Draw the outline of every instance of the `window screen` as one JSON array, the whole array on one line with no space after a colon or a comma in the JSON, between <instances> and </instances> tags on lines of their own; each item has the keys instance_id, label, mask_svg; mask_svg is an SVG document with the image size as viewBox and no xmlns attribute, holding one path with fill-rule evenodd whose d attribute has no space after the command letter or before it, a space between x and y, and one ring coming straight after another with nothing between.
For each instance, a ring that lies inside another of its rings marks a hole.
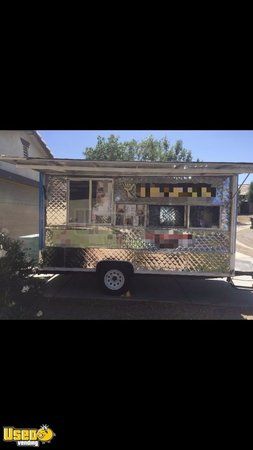
<instances>
[{"instance_id":1,"label":"window screen","mask_svg":"<svg viewBox=\"0 0 253 450\"><path fill-rule=\"evenodd\" d=\"M218 228L219 226L220 214L220 208L216 206L191 206L190 209L190 227L207 228Z\"/></svg>"},{"instance_id":2,"label":"window screen","mask_svg":"<svg viewBox=\"0 0 253 450\"><path fill-rule=\"evenodd\" d=\"M89 222L89 181L70 181L69 188L69 223L75 223L80 224Z\"/></svg>"},{"instance_id":3,"label":"window screen","mask_svg":"<svg viewBox=\"0 0 253 450\"><path fill-rule=\"evenodd\" d=\"M184 227L184 206L179 205L173 206L167 206L149 205L149 225L155 227Z\"/></svg>"}]
</instances>

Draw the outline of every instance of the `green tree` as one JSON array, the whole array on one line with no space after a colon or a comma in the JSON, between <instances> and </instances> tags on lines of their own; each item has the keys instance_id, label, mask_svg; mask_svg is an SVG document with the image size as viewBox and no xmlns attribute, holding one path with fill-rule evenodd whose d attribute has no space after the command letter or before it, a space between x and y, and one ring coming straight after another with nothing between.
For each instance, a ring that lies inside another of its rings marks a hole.
<instances>
[{"instance_id":1,"label":"green tree","mask_svg":"<svg viewBox=\"0 0 253 450\"><path fill-rule=\"evenodd\" d=\"M160 141L153 138L153 136L150 136L138 143L137 160L142 161L160 161L162 158L162 146Z\"/></svg>"},{"instance_id":2,"label":"green tree","mask_svg":"<svg viewBox=\"0 0 253 450\"><path fill-rule=\"evenodd\" d=\"M192 162L192 155L191 151L184 148L182 140L178 140L175 145L171 146L169 140L165 137L161 139L155 139L152 135L139 142L133 139L133 140L121 142L118 136L110 135L108 139L98 136L96 146L92 147L87 147L84 152L85 159L90 160L105 160L146 161L173 161Z\"/></svg>"},{"instance_id":3,"label":"green tree","mask_svg":"<svg viewBox=\"0 0 253 450\"><path fill-rule=\"evenodd\" d=\"M251 182L250 185L249 189L248 198L249 202L253 202L253 182Z\"/></svg>"},{"instance_id":4,"label":"green tree","mask_svg":"<svg viewBox=\"0 0 253 450\"><path fill-rule=\"evenodd\" d=\"M135 159L138 152L138 143L134 139L130 141L120 142L119 138L118 136L110 135L108 139L106 139L98 135L96 147L87 147L84 153L85 158L88 160L125 160L127 161Z\"/></svg>"},{"instance_id":5,"label":"green tree","mask_svg":"<svg viewBox=\"0 0 253 450\"><path fill-rule=\"evenodd\" d=\"M172 149L173 149L174 155L173 153L173 158L175 155L175 160L178 161L192 162L192 155L191 151L188 150L183 147L183 143L182 140L178 140Z\"/></svg>"}]
</instances>

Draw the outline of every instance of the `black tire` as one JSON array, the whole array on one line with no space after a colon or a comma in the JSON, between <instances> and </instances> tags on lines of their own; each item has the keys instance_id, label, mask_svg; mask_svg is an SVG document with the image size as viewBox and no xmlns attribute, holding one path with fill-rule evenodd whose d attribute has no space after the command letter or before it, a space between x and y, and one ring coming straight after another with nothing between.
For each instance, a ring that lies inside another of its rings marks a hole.
<instances>
[{"instance_id":1,"label":"black tire","mask_svg":"<svg viewBox=\"0 0 253 450\"><path fill-rule=\"evenodd\" d=\"M113 295L122 295L128 291L129 287L130 276L132 272L131 269L123 264L111 263L104 263L106 264L101 264L97 272L100 287L106 294Z\"/></svg>"}]
</instances>

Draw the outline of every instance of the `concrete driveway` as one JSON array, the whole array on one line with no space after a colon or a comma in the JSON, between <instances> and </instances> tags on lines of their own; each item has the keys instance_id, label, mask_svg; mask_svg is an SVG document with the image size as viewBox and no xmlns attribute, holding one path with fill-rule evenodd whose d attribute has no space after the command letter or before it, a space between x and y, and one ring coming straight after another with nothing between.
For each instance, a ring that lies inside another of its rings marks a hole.
<instances>
[{"instance_id":1,"label":"concrete driveway","mask_svg":"<svg viewBox=\"0 0 253 450\"><path fill-rule=\"evenodd\" d=\"M240 271L244 271L253 272L253 231L250 227L251 222L250 221L249 216L239 216L238 218L236 251L237 249L236 258L236 270Z\"/></svg>"}]
</instances>

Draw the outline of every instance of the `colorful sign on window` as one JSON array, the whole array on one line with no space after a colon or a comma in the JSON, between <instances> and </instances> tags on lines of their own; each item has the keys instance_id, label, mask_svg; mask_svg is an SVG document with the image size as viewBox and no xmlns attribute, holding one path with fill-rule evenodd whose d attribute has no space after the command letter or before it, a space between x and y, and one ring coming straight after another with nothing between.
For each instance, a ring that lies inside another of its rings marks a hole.
<instances>
[{"instance_id":1,"label":"colorful sign on window","mask_svg":"<svg viewBox=\"0 0 253 450\"><path fill-rule=\"evenodd\" d=\"M194 184L194 183L177 184L153 183L154 184L148 183L142 184L140 183L136 185L136 193L137 197L144 198L161 198L170 197L174 198L183 197L200 197L205 198L212 197L216 197L216 189L209 184L199 183Z\"/></svg>"}]
</instances>

